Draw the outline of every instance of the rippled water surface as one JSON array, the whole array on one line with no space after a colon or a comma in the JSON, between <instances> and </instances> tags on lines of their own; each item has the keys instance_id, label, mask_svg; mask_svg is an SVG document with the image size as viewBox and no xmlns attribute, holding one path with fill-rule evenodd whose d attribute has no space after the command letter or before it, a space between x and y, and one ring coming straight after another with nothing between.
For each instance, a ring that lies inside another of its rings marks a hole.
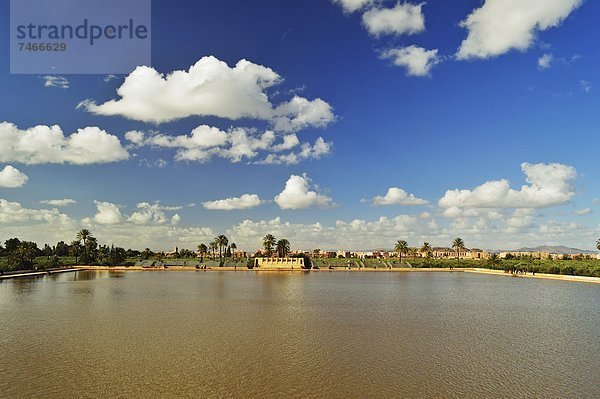
<instances>
[{"instance_id":1,"label":"rippled water surface","mask_svg":"<svg viewBox=\"0 0 600 399\"><path fill-rule=\"evenodd\" d=\"M329 398L436 397L510 398L521 397L600 397L600 289L598 285L458 273L331 273L177 272L77 272L39 278L7 280L0 283L0 397L21 398L121 397L126 398L170 397Z\"/></svg>"}]
</instances>

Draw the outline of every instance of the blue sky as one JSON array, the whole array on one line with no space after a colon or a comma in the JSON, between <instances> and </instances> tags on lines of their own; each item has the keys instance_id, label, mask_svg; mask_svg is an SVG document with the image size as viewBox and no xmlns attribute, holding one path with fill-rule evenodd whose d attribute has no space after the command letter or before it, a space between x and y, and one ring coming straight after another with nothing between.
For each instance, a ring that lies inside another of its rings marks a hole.
<instances>
[{"instance_id":1,"label":"blue sky","mask_svg":"<svg viewBox=\"0 0 600 399\"><path fill-rule=\"evenodd\" d=\"M167 249L175 245L191 248L224 232L243 249L255 250L266 233L290 240L293 248L373 249L390 247L400 238L415 246L425 241L442 246L461 235L469 247L514 248L527 245L563 244L591 250L600 234L600 188L597 183L600 118L598 114L599 26L600 5L590 1L564 0L522 2L477 1L420 3L358 0L266 1L152 2L152 63L140 86L116 92L128 80L142 76L134 72L108 79L106 75L10 75L7 30L2 30L0 82L4 88L0 104L0 194L0 241L15 236L51 244L61 239L69 242L80 227L90 228L100 240L127 247ZM200 61L194 79L213 79L212 86L167 82L169 73L182 70L191 79L190 67ZM54 149L40 144L52 129L46 128L33 138L30 128L60 125L65 142ZM82 128L89 128L83 147L67 148L68 137ZM158 81L170 84L173 102L160 89L144 91ZM255 144L248 154L235 157L249 148L233 145L234 136ZM203 94L223 96L221 105L204 101ZM9 5L2 5L2 26L9 26ZM521 22L511 27L502 24L516 15ZM239 60L247 60L246 69L235 67ZM272 79L268 87L260 86L269 75ZM111 138L99 146L98 137ZM199 128L196 142L190 137Z\"/></svg>"}]
</instances>

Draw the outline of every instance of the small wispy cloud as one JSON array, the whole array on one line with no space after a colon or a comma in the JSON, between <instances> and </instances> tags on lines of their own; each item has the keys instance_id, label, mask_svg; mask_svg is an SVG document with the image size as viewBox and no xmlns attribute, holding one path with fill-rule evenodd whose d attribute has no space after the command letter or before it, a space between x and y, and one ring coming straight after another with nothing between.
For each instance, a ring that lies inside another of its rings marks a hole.
<instances>
[{"instance_id":1,"label":"small wispy cloud","mask_svg":"<svg viewBox=\"0 0 600 399\"><path fill-rule=\"evenodd\" d=\"M55 87L64 89L68 89L70 87L70 83L68 79L62 76L46 75L42 77L45 81L44 86L47 87Z\"/></svg>"},{"instance_id":2,"label":"small wispy cloud","mask_svg":"<svg viewBox=\"0 0 600 399\"><path fill-rule=\"evenodd\" d=\"M592 86L589 81L584 80L580 80L579 85L580 90L586 93L588 93L592 91Z\"/></svg>"},{"instance_id":3,"label":"small wispy cloud","mask_svg":"<svg viewBox=\"0 0 600 399\"><path fill-rule=\"evenodd\" d=\"M113 74L109 74L103 78L103 81L107 83L113 80L118 79L118 76Z\"/></svg>"}]
</instances>

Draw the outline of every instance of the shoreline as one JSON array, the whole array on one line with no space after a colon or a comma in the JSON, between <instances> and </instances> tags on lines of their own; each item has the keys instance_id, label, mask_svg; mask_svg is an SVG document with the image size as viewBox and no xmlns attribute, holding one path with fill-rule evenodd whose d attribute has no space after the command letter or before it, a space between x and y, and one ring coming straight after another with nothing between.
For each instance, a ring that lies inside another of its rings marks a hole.
<instances>
[{"instance_id":1,"label":"shoreline","mask_svg":"<svg viewBox=\"0 0 600 399\"><path fill-rule=\"evenodd\" d=\"M528 278L561 281L590 283L595 284L600 284L600 277L547 274L539 273L535 275L529 274L516 274L506 273L502 270L497 270L481 268L402 268L392 269L382 268L378 269L364 268L359 269L355 268L348 269L343 267L331 269L313 269L285 268L249 269L245 267L236 268L232 267L220 267L203 269L199 269L189 266L173 266L166 268L147 268L139 266L76 266L66 269L61 269L4 275L0 276L0 280L27 277L34 277L52 274L90 270L123 272L128 271L176 271L219 272L255 272L259 273L296 272L354 272L365 273L379 272L420 273L435 272L456 273L454 272L467 273L483 274L517 278Z\"/></svg>"}]
</instances>

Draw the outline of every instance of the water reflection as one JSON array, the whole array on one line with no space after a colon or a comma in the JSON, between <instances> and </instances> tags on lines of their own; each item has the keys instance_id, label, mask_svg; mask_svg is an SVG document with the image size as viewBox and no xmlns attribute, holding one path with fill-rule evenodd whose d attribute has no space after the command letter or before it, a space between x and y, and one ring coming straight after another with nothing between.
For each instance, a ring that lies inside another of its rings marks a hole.
<instances>
[{"instance_id":1,"label":"water reflection","mask_svg":"<svg viewBox=\"0 0 600 399\"><path fill-rule=\"evenodd\" d=\"M600 397L600 386L595 375L600 366L600 345L597 340L600 300L598 286L456 273L287 273L173 272L169 271L112 273L93 271L0 283L2 361L0 367L0 397L70 397L303 397Z\"/></svg>"}]
</instances>

